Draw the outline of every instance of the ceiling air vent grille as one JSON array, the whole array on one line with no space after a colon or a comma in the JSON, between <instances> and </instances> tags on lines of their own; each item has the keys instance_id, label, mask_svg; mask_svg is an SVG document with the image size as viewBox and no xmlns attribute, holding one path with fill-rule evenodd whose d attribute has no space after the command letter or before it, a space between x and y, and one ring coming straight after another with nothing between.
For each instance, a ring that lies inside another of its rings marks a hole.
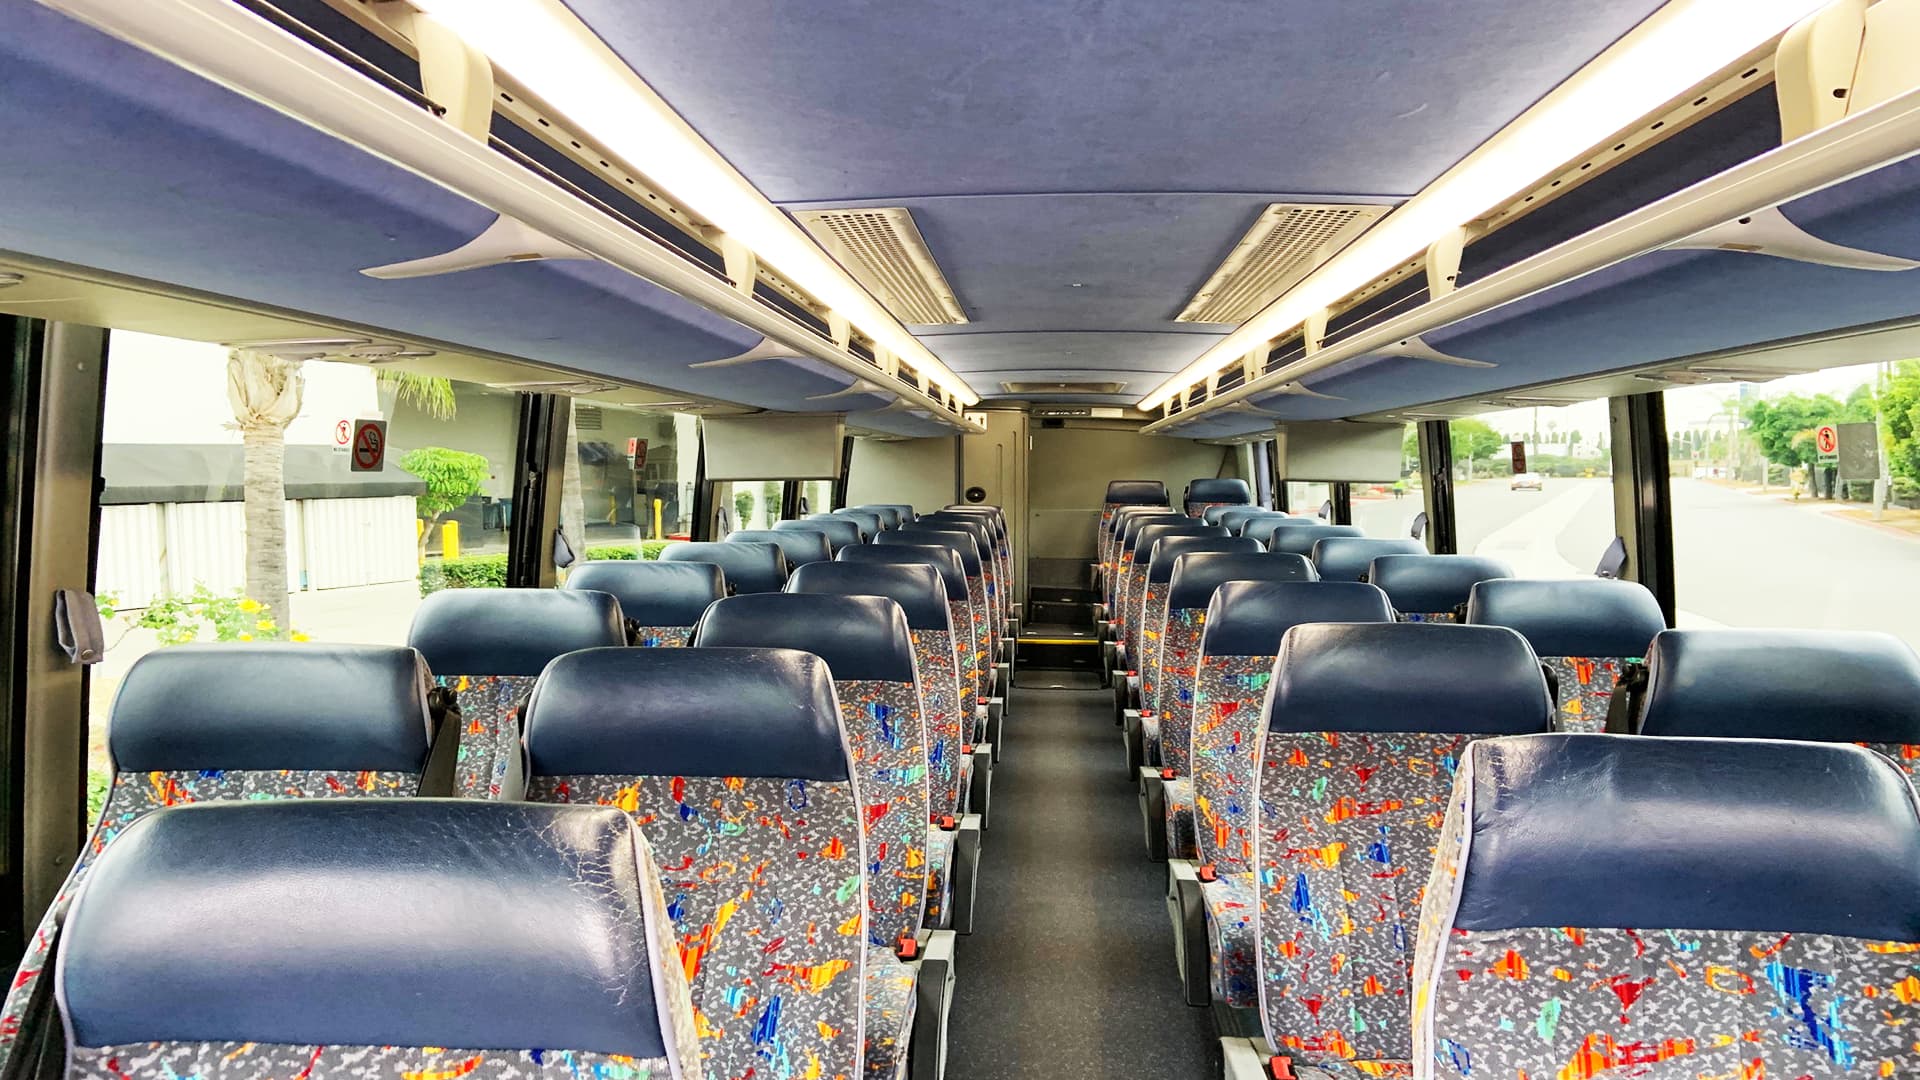
<instances>
[{"instance_id":1,"label":"ceiling air vent grille","mask_svg":"<svg viewBox=\"0 0 1920 1080\"><path fill-rule=\"evenodd\" d=\"M1268 205L1222 264L1177 317L1175 321L1238 325L1254 315L1347 245L1390 208L1386 206L1284 203Z\"/></svg>"},{"instance_id":2,"label":"ceiling air vent grille","mask_svg":"<svg viewBox=\"0 0 1920 1080\"><path fill-rule=\"evenodd\" d=\"M1128 383L1119 381L1081 382L1049 381L1006 381L1001 384L1005 393L1017 395L1034 394L1076 394L1117 395L1124 391Z\"/></svg>"},{"instance_id":3,"label":"ceiling air vent grille","mask_svg":"<svg viewBox=\"0 0 1920 1080\"><path fill-rule=\"evenodd\" d=\"M907 208L863 208L795 211L795 217L829 252L901 322L914 325L956 325L969 321L958 300L927 247Z\"/></svg>"}]
</instances>

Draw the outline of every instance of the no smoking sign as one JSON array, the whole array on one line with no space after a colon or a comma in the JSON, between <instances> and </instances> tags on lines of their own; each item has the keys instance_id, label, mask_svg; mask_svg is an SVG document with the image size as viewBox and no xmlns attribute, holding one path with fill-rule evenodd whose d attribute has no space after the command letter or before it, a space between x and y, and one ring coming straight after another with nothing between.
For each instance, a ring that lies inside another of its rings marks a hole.
<instances>
[{"instance_id":1,"label":"no smoking sign","mask_svg":"<svg viewBox=\"0 0 1920 1080\"><path fill-rule=\"evenodd\" d=\"M387 421L375 419L354 420L350 448L350 472L378 472L383 470L386 445Z\"/></svg>"}]
</instances>

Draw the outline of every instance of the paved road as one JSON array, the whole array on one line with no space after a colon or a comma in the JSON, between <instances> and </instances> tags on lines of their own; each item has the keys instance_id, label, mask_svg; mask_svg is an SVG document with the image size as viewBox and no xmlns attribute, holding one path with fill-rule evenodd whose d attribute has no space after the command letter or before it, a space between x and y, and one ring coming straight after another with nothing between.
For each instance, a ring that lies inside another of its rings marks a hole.
<instances>
[{"instance_id":1,"label":"paved road","mask_svg":"<svg viewBox=\"0 0 1920 1080\"><path fill-rule=\"evenodd\" d=\"M1920 540L1831 515L1820 506L1743 493L1701 480L1673 480L1678 595L1682 625L1868 629L1892 632L1920 648ZM1504 558L1524 576L1582 576L1590 574L1613 534L1611 484L1608 480L1549 480L1545 492L1512 492L1500 481L1484 481L1459 488L1456 505L1462 550ZM1403 530L1383 503L1356 504L1356 519L1374 535L1401 535Z\"/></svg>"}]
</instances>

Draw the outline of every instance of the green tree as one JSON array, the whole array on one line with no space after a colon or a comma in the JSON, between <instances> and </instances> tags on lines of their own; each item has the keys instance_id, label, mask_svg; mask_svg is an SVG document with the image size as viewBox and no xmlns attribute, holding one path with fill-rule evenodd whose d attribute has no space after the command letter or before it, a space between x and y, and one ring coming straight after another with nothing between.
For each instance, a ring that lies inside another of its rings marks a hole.
<instances>
[{"instance_id":1,"label":"green tree","mask_svg":"<svg viewBox=\"0 0 1920 1080\"><path fill-rule=\"evenodd\" d=\"M763 485L761 493L761 504L765 523L763 527L770 528L772 524L780 520L781 505L783 492L783 483L779 481L767 481Z\"/></svg>"},{"instance_id":2,"label":"green tree","mask_svg":"<svg viewBox=\"0 0 1920 1080\"><path fill-rule=\"evenodd\" d=\"M1885 425L1889 470L1894 477L1903 478L1913 484L1920 484L1920 360L1907 360L1897 363L1877 398Z\"/></svg>"},{"instance_id":3,"label":"green tree","mask_svg":"<svg viewBox=\"0 0 1920 1080\"><path fill-rule=\"evenodd\" d=\"M733 529L744 529L749 528L754 504L754 496L751 490L743 486L733 494L733 503L735 511Z\"/></svg>"},{"instance_id":4,"label":"green tree","mask_svg":"<svg viewBox=\"0 0 1920 1080\"><path fill-rule=\"evenodd\" d=\"M1476 461L1485 461L1498 454L1507 441L1485 421L1474 418L1462 418L1449 421L1450 445L1455 467L1464 468L1469 455ZM1417 461L1419 453L1417 426L1410 425L1403 443L1403 455L1410 461Z\"/></svg>"},{"instance_id":5,"label":"green tree","mask_svg":"<svg viewBox=\"0 0 1920 1080\"><path fill-rule=\"evenodd\" d=\"M416 515L427 523L420 533L418 553L424 557L428 540L442 517L463 505L478 492L491 473L490 463L485 456L439 447L424 447L407 452L400 460L401 468L419 478L426 486L426 492L416 497Z\"/></svg>"}]
</instances>

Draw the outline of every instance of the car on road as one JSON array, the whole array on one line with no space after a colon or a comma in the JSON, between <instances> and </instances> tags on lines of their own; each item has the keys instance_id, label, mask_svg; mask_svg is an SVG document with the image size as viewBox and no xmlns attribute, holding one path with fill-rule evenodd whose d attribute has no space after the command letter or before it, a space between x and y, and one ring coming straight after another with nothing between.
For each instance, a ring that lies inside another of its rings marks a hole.
<instances>
[{"instance_id":1,"label":"car on road","mask_svg":"<svg viewBox=\"0 0 1920 1080\"><path fill-rule=\"evenodd\" d=\"M1527 472L1513 476L1510 483L1510 490L1523 490L1544 491L1544 478L1542 474L1535 472Z\"/></svg>"}]
</instances>

